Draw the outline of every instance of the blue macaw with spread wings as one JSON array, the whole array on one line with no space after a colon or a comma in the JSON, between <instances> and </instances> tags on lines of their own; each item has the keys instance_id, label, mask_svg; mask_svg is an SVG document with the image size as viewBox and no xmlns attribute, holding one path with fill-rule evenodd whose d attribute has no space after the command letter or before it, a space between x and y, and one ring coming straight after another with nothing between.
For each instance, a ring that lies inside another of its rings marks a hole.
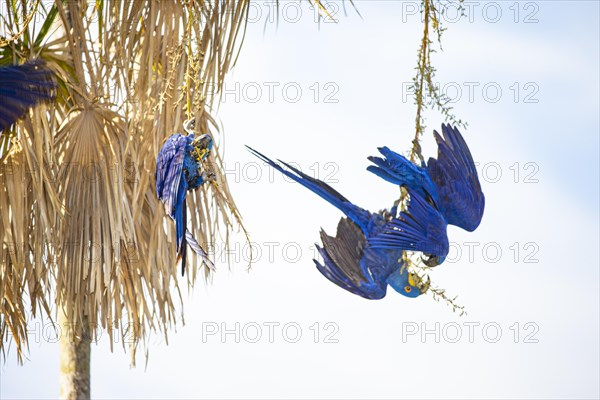
<instances>
[{"instance_id":1,"label":"blue macaw with spread wings","mask_svg":"<svg viewBox=\"0 0 600 400\"><path fill-rule=\"evenodd\" d=\"M56 85L52 70L48 68L43 60L38 59L19 65L15 65L0 67L0 131L4 130L13 124L26 113L28 109L45 100L52 100L56 94Z\"/></svg>"},{"instance_id":2,"label":"blue macaw with spread wings","mask_svg":"<svg viewBox=\"0 0 600 400\"><path fill-rule=\"evenodd\" d=\"M439 214L433 210L419 194L411 191L412 201L406 211L397 216L397 207L377 213L372 213L355 205L327 184L309 176L283 161L275 162L259 152L248 147L253 154L282 173L310 190L342 211L346 215L339 221L336 237L331 237L321 230L322 247L316 246L324 261L323 265L314 259L318 270L333 283L350 292L368 299L382 299L386 294L387 284L398 292L408 297L416 297L425 292L428 286L414 273L408 272L402 261L403 247L373 248L369 243L392 225L405 220L416 236L429 238L432 242L437 240L440 245L448 247L447 237L444 232L434 230L421 221L433 221ZM440 222L432 224L435 229L439 226Z\"/></svg>"},{"instance_id":3,"label":"blue macaw with spread wings","mask_svg":"<svg viewBox=\"0 0 600 400\"><path fill-rule=\"evenodd\" d=\"M445 231L448 224L458 226L468 231L473 231L479 226L484 212L485 200L470 151L458 129L442 123L443 138L434 130L434 136L438 145L438 158L429 158L427 165L418 166L386 147L379 148L380 153L386 158L368 157L376 165L368 166L368 170L388 181L408 188L412 194L410 202L414 200L414 193L418 193L419 201L426 198L426 206L432 215L437 214L428 222L436 226L430 228ZM372 241L372 245L377 248L394 248L398 246L425 253L429 257L424 260L427 265L434 266L443 263L449 249L437 246L437 241L417 235L410 229L405 221L399 221L389 226L381 235ZM437 251L431 253L432 247Z\"/></svg>"},{"instance_id":4,"label":"blue macaw with spread wings","mask_svg":"<svg viewBox=\"0 0 600 400\"><path fill-rule=\"evenodd\" d=\"M203 261L210 269L214 270L214 265L209 259L205 250L200 246L186 226L187 222L187 213L186 200L187 192L198 188L212 178L203 168L201 161L207 157L213 146L213 141L211 135L205 134L195 137L192 132L194 120L185 123L187 136L177 133L170 136L166 141L158 154L155 177L156 181L156 192L158 197L164 204L167 214L175 221L176 229L176 246L178 257L178 261L181 260L182 270L182 276L185 272L187 243L201 257Z\"/></svg>"}]
</instances>

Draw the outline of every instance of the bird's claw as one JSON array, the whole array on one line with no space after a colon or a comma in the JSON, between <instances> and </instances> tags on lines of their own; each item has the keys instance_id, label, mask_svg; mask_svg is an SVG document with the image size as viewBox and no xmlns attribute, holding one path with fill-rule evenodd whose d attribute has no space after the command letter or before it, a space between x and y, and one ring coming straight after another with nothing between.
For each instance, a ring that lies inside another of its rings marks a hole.
<instances>
[{"instance_id":1,"label":"bird's claw","mask_svg":"<svg viewBox=\"0 0 600 400\"><path fill-rule=\"evenodd\" d=\"M214 172L210 171L204 171L202 174L202 178L204 182L209 183L213 181L216 181L216 175Z\"/></svg>"},{"instance_id":2,"label":"bird's claw","mask_svg":"<svg viewBox=\"0 0 600 400\"><path fill-rule=\"evenodd\" d=\"M197 163L200 163L205 157L209 150L205 149L194 148L193 153L194 158Z\"/></svg>"}]
</instances>

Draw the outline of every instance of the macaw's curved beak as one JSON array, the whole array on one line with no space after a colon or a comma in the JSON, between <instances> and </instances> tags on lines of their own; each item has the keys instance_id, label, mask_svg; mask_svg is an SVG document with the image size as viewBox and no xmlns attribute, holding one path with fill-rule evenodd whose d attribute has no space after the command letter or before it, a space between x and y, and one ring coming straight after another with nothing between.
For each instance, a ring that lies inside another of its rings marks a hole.
<instances>
[{"instance_id":1,"label":"macaw's curved beak","mask_svg":"<svg viewBox=\"0 0 600 400\"><path fill-rule=\"evenodd\" d=\"M421 259L426 266L431 267L435 267L441 264L440 259L440 257L434 255L424 254L425 255L421 257Z\"/></svg>"},{"instance_id":2,"label":"macaw's curved beak","mask_svg":"<svg viewBox=\"0 0 600 400\"><path fill-rule=\"evenodd\" d=\"M207 134L203 134L193 139L192 144L194 149L193 154L197 162L204 160L208 155L211 150L213 145L213 141L211 136Z\"/></svg>"},{"instance_id":3,"label":"macaw's curved beak","mask_svg":"<svg viewBox=\"0 0 600 400\"><path fill-rule=\"evenodd\" d=\"M185 131L189 134L193 134L195 129L195 118L191 118L183 122L183 127Z\"/></svg>"},{"instance_id":4,"label":"macaw's curved beak","mask_svg":"<svg viewBox=\"0 0 600 400\"><path fill-rule=\"evenodd\" d=\"M208 134L204 134L195 138L192 143L194 147L198 147L196 148L211 150L212 148L213 141L212 137Z\"/></svg>"}]
</instances>

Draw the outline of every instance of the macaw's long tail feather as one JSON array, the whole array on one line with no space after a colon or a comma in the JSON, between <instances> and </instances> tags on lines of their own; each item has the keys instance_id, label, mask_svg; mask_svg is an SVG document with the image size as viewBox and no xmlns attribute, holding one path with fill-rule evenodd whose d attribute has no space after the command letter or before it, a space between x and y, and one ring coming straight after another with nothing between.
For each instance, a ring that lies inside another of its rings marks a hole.
<instances>
[{"instance_id":1,"label":"macaw's long tail feather","mask_svg":"<svg viewBox=\"0 0 600 400\"><path fill-rule=\"evenodd\" d=\"M4 130L15 122L31 107L44 100L49 100L54 99L57 85L54 80L52 70L48 68L43 60L38 59L21 65L16 65L4 67L0 67L0 131Z\"/></svg>"},{"instance_id":2,"label":"macaw's long tail feather","mask_svg":"<svg viewBox=\"0 0 600 400\"><path fill-rule=\"evenodd\" d=\"M176 228L178 237L178 241L179 245L178 251L181 258L181 265L182 277L185 273L186 264L187 260L187 245L186 240L188 231L186 227L187 217L187 210L186 201L184 198L183 204L183 208L182 212L183 216L182 223L177 224ZM185 230L185 235L183 234L183 230Z\"/></svg>"},{"instance_id":3,"label":"macaw's long tail feather","mask_svg":"<svg viewBox=\"0 0 600 400\"><path fill-rule=\"evenodd\" d=\"M194 252L201 257L203 261L212 272L217 271L213 263L209 258L207 253L199 244L188 229L185 234L187 242Z\"/></svg>"},{"instance_id":4,"label":"macaw's long tail feather","mask_svg":"<svg viewBox=\"0 0 600 400\"><path fill-rule=\"evenodd\" d=\"M437 196L436 189L426 170L419 167L401 155L391 150L387 147L381 147L377 149L385 158L371 156L367 158L376 165L367 167L367 170L387 181L399 185L404 185L418 192L423 197L431 196L435 199Z\"/></svg>"},{"instance_id":5,"label":"macaw's long tail feather","mask_svg":"<svg viewBox=\"0 0 600 400\"><path fill-rule=\"evenodd\" d=\"M171 217L175 220L176 234L176 249L178 257L177 260L182 262L182 274L184 273L186 264L186 243L185 236L187 217L187 209L185 196L186 194L184 190L179 190L177 196L177 200L174 212Z\"/></svg>"},{"instance_id":6,"label":"macaw's long tail feather","mask_svg":"<svg viewBox=\"0 0 600 400\"><path fill-rule=\"evenodd\" d=\"M187 248L186 241L185 237L182 241L182 246L179 252L178 257L178 263L180 260L181 264L181 273L183 277L185 274L186 265L187 259Z\"/></svg>"},{"instance_id":7,"label":"macaw's long tail feather","mask_svg":"<svg viewBox=\"0 0 600 400\"><path fill-rule=\"evenodd\" d=\"M289 170L284 169L280 164L270 159L266 156L248 146L246 146L253 154L280 172L307 188L327 201L336 207L349 217L354 222L360 226L363 231L367 229L366 225L370 217L370 213L363 209L355 205L326 183L306 175L296 168L278 159L278 161Z\"/></svg>"}]
</instances>

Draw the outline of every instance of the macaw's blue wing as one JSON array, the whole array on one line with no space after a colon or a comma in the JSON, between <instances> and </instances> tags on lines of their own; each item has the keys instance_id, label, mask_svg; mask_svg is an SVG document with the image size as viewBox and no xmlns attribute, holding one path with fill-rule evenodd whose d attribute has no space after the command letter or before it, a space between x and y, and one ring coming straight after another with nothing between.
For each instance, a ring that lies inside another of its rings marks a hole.
<instances>
[{"instance_id":1,"label":"macaw's blue wing","mask_svg":"<svg viewBox=\"0 0 600 400\"><path fill-rule=\"evenodd\" d=\"M173 218L183 175L183 164L186 153L187 140L186 137L180 134L173 134L165 142L158 155L155 177L156 179L156 192L159 199L164 203L167 214Z\"/></svg>"},{"instance_id":2,"label":"macaw's blue wing","mask_svg":"<svg viewBox=\"0 0 600 400\"><path fill-rule=\"evenodd\" d=\"M307 188L339 209L355 223L359 226L364 233L368 234L371 213L353 204L338 192L324 182L313 178L307 175L290 165L280 160L278 160L287 170L277 163L259 152L247 146L246 146L253 154L271 166L290 178Z\"/></svg>"},{"instance_id":3,"label":"macaw's blue wing","mask_svg":"<svg viewBox=\"0 0 600 400\"><path fill-rule=\"evenodd\" d=\"M458 226L468 231L476 230L481 221L484 210L485 200L470 151L459 131L449 125L442 124L443 139L435 130L434 134L438 147L438 158L429 158L427 168L430 176L438 189L438 208L449 224Z\"/></svg>"},{"instance_id":4,"label":"macaw's blue wing","mask_svg":"<svg viewBox=\"0 0 600 400\"><path fill-rule=\"evenodd\" d=\"M161 149L157 158L156 176L156 190L158 198L163 202L167 213L175 222L176 230L176 251L182 264L182 270L185 270L186 260L186 244L185 237L187 218L186 196L188 187L183 171L183 166L184 160L187 150L187 138L180 134L174 134L169 137Z\"/></svg>"},{"instance_id":5,"label":"macaw's blue wing","mask_svg":"<svg viewBox=\"0 0 600 400\"><path fill-rule=\"evenodd\" d=\"M331 237L321 230L321 237L323 244L323 248L316 246L324 261L323 265L314 259L318 270L331 281L340 287L352 293L368 299L380 299L385 297L388 285L402 295L413 298L423 294L426 290L421 279L404 268L402 258L403 250L399 248L389 249L376 249L368 246L368 239L362 232L359 227L348 219L343 218L339 221L336 237Z\"/></svg>"},{"instance_id":6,"label":"macaw's blue wing","mask_svg":"<svg viewBox=\"0 0 600 400\"><path fill-rule=\"evenodd\" d=\"M378 234L369 238L369 246L376 249L393 249L397 248L406 250L423 252L425 254L435 257L435 265L442 263L449 251L449 245L447 235L447 223L440 213L428 202L415 192L408 189L410 200L408 209L400 214L399 218L395 218L388 222Z\"/></svg>"},{"instance_id":7,"label":"macaw's blue wing","mask_svg":"<svg viewBox=\"0 0 600 400\"><path fill-rule=\"evenodd\" d=\"M323 244L323 248L316 246L324 261L323 265L314 260L318 270L333 283L355 294L368 299L380 299L385 296L387 287L386 278L391 272L391 268L385 268L380 258L366 247L367 238L358 226L347 218L341 218L338 224L336 237L328 236L322 229L320 235ZM370 271L369 266L373 266L376 271Z\"/></svg>"},{"instance_id":8,"label":"macaw's blue wing","mask_svg":"<svg viewBox=\"0 0 600 400\"><path fill-rule=\"evenodd\" d=\"M435 201L437 198L437 193L436 188L429 175L425 169L419 167L401 155L384 146L377 149L385 158L371 156L367 158L376 165L370 166L366 169L387 181L402 186L406 186L419 194L422 198L430 198Z\"/></svg>"},{"instance_id":9,"label":"macaw's blue wing","mask_svg":"<svg viewBox=\"0 0 600 400\"><path fill-rule=\"evenodd\" d=\"M56 84L53 77L53 72L45 65L44 61L39 59L19 65L0 67L0 131L2 131L10 126L26 113L29 108L44 100L50 100L54 98L55 94Z\"/></svg>"}]
</instances>

